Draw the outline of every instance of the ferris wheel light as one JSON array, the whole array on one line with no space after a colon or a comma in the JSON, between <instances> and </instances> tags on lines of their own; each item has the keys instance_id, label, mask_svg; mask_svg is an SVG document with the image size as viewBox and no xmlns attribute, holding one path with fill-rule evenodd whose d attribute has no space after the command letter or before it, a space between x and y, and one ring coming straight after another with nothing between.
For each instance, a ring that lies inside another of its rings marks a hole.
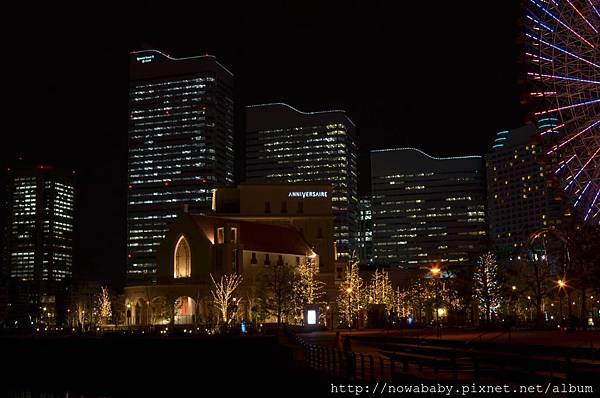
<instances>
[{"instance_id":1,"label":"ferris wheel light","mask_svg":"<svg viewBox=\"0 0 600 398\"><path fill-rule=\"evenodd\" d=\"M569 198L570 206L581 208L581 219L600 225L600 81L597 76L600 69L600 35L600 15L596 0L527 0L524 18L529 27L525 35L530 52L524 52L533 70L526 74L532 85L530 95L537 107L531 114L538 117L552 116L557 119L550 124L538 122L537 126L544 153L551 156L550 160L556 164L554 173Z\"/></svg>"}]
</instances>

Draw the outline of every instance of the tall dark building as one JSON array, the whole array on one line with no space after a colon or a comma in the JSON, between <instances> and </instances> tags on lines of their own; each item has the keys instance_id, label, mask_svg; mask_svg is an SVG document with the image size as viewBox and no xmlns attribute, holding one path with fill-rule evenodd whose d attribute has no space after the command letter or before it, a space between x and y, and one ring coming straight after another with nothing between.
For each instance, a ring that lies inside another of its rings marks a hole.
<instances>
[{"instance_id":1,"label":"tall dark building","mask_svg":"<svg viewBox=\"0 0 600 398\"><path fill-rule=\"evenodd\" d=\"M9 285L11 293L9 299L11 306L23 306L24 302L30 303L29 315L38 316L41 309L46 308L43 312L44 317L54 318L58 289L62 282L70 279L73 273L74 188L74 171L55 168L51 166L40 165L34 168L21 168L10 170L7 178L6 217L3 257L4 274L11 281ZM18 318L26 314L12 314L9 316ZM52 319L47 319L50 323L54 323Z\"/></svg>"},{"instance_id":2,"label":"tall dark building","mask_svg":"<svg viewBox=\"0 0 600 398\"><path fill-rule=\"evenodd\" d=\"M542 147L539 142L536 126L528 125L517 129L498 132L491 153L485 155L487 175L488 209L489 231L490 239L496 248L501 248L510 251L525 242L530 234L536 230L554 225L559 221L561 212L561 202L555 191L554 183L548 177L552 172L551 164L539 161L542 154ZM539 129L549 130L557 124L557 120L546 118L538 121ZM554 134L550 130L548 134Z\"/></svg>"},{"instance_id":3,"label":"tall dark building","mask_svg":"<svg viewBox=\"0 0 600 398\"><path fill-rule=\"evenodd\" d=\"M246 180L256 182L266 182L271 181L292 183L297 182L331 182L333 189L332 203L335 220L335 231L337 255L343 257L349 256L354 247L354 241L357 229L357 209L358 205L357 186L357 164L355 126L344 111L338 110L318 112L303 112L283 103L246 106Z\"/></svg>"},{"instance_id":4,"label":"tall dark building","mask_svg":"<svg viewBox=\"0 0 600 398\"><path fill-rule=\"evenodd\" d=\"M371 150L373 241L375 263L417 268L438 264L444 267L451 267L473 264L484 249L486 241L485 189L483 157L477 156L434 158L419 150L410 148Z\"/></svg>"},{"instance_id":5,"label":"tall dark building","mask_svg":"<svg viewBox=\"0 0 600 398\"><path fill-rule=\"evenodd\" d=\"M177 215L182 204L187 204L190 212L200 214L208 212L211 206L212 189L217 186L230 185L233 181L234 166L232 74L211 55L182 58L173 58L157 50L131 52L130 59L129 130L127 239L128 255L127 273L130 282L154 280L156 265L155 252L167 229L168 225Z\"/></svg>"}]
</instances>

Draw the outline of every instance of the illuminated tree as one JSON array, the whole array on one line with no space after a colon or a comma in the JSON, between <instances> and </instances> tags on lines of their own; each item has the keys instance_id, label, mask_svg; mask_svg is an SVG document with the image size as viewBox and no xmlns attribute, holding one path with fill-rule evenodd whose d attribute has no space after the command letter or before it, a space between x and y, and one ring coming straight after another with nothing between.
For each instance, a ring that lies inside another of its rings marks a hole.
<instances>
[{"instance_id":1,"label":"illuminated tree","mask_svg":"<svg viewBox=\"0 0 600 398\"><path fill-rule=\"evenodd\" d=\"M474 271L473 278L473 293L478 305L480 312L483 312L487 322L491 321L492 312L496 310L500 305L502 300L502 290L498 266L495 258L493 254L489 252L481 255Z\"/></svg>"},{"instance_id":2,"label":"illuminated tree","mask_svg":"<svg viewBox=\"0 0 600 398\"><path fill-rule=\"evenodd\" d=\"M325 297L325 283L317 279L319 271L318 265L310 259L307 260L299 264L296 270L293 287L295 307L294 311L296 315L302 314L306 305L317 304Z\"/></svg>"},{"instance_id":3,"label":"illuminated tree","mask_svg":"<svg viewBox=\"0 0 600 398\"><path fill-rule=\"evenodd\" d=\"M386 310L390 311L394 308L395 296L391 281L387 272L384 270L380 271L376 270L369 284L368 299L370 304L383 304L386 306Z\"/></svg>"},{"instance_id":4,"label":"illuminated tree","mask_svg":"<svg viewBox=\"0 0 600 398\"><path fill-rule=\"evenodd\" d=\"M367 293L365 290L363 281L358 272L358 262L353 262L347 269L344 282L340 286L339 292L337 300L340 320L345 323L350 327L352 324L354 319L358 319L361 310L366 306Z\"/></svg>"},{"instance_id":5,"label":"illuminated tree","mask_svg":"<svg viewBox=\"0 0 600 398\"><path fill-rule=\"evenodd\" d=\"M109 292L107 287L101 287L101 292L98 298L98 308L100 320L100 324L107 324L112 314L111 302Z\"/></svg>"},{"instance_id":6,"label":"illuminated tree","mask_svg":"<svg viewBox=\"0 0 600 398\"><path fill-rule=\"evenodd\" d=\"M216 282L211 273L210 276L214 286L211 292L215 306L219 311L224 324L228 324L230 322L229 311L234 300L238 301L233 295L235 291L241 283L243 279L241 275L237 274L228 274L221 276L219 282Z\"/></svg>"}]
</instances>

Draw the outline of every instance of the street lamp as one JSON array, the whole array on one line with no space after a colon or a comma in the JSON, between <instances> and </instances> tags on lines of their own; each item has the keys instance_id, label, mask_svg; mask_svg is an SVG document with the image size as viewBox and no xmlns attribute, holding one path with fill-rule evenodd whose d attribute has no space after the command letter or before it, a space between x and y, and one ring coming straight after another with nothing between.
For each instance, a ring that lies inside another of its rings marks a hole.
<instances>
[{"instance_id":1,"label":"street lamp","mask_svg":"<svg viewBox=\"0 0 600 398\"><path fill-rule=\"evenodd\" d=\"M439 267L437 266L433 266L435 267L430 268L430 272L435 281L435 294L436 306L435 310L436 316L436 324L438 337L442 338L441 337L441 326L439 320L439 278L441 271Z\"/></svg>"},{"instance_id":2,"label":"street lamp","mask_svg":"<svg viewBox=\"0 0 600 398\"><path fill-rule=\"evenodd\" d=\"M566 282L562 279L558 279L557 283L559 290L560 311L560 319L562 323L563 321L563 307L562 303L564 294L566 291Z\"/></svg>"},{"instance_id":3,"label":"street lamp","mask_svg":"<svg viewBox=\"0 0 600 398\"><path fill-rule=\"evenodd\" d=\"M348 295L348 325L351 332L352 326L352 322L351 303L351 299L352 287L348 287L346 290L346 291Z\"/></svg>"}]
</instances>

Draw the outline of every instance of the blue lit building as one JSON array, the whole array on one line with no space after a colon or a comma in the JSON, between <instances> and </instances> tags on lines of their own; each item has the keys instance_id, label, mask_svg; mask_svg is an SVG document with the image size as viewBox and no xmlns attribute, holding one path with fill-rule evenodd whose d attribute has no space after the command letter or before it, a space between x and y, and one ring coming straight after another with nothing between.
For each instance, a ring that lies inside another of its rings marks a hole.
<instances>
[{"instance_id":1,"label":"blue lit building","mask_svg":"<svg viewBox=\"0 0 600 398\"><path fill-rule=\"evenodd\" d=\"M234 162L233 123L233 75L211 55L182 58L174 58L154 50L130 53L129 130L127 232L128 263L127 271L129 282L143 282L154 279L156 267L156 249L162 240L170 222L175 219L182 205L186 204L191 213L204 214L210 210L213 187L229 185L233 182Z\"/></svg>"},{"instance_id":2,"label":"blue lit building","mask_svg":"<svg viewBox=\"0 0 600 398\"><path fill-rule=\"evenodd\" d=\"M358 202L356 138L355 125L342 110L315 112L302 112L286 104L278 103L246 106L246 180L250 182L283 182L287 183L306 182L330 182L332 186L332 203L335 220L335 233L337 256L347 258L355 248Z\"/></svg>"},{"instance_id":3,"label":"blue lit building","mask_svg":"<svg viewBox=\"0 0 600 398\"><path fill-rule=\"evenodd\" d=\"M413 148L371 150L372 217L373 227L373 260L376 265L388 265L416 269L436 264L448 269L475 264L478 257L485 248L487 240L486 223L484 165L482 156L472 156L437 158Z\"/></svg>"}]
</instances>

